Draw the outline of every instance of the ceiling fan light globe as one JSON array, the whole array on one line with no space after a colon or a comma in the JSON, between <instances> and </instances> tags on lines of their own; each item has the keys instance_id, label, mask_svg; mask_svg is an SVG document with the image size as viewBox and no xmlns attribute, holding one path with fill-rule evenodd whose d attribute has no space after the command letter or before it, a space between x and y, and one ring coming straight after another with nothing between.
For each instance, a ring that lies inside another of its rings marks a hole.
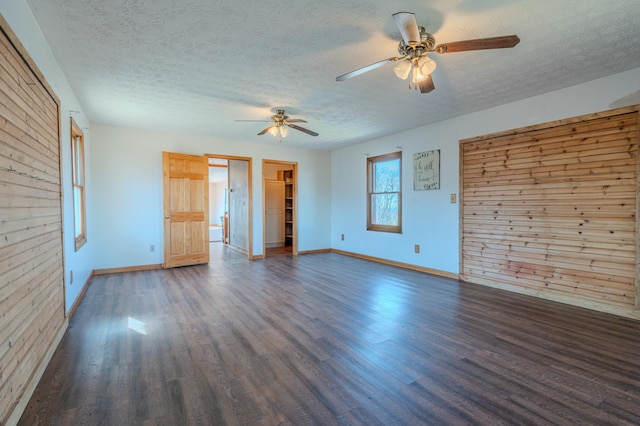
<instances>
[{"instance_id":1,"label":"ceiling fan light globe","mask_svg":"<svg viewBox=\"0 0 640 426\"><path fill-rule=\"evenodd\" d=\"M411 72L412 64L410 61L406 60L401 60L394 68L394 72L397 77L403 80L406 80Z\"/></svg>"},{"instance_id":2,"label":"ceiling fan light globe","mask_svg":"<svg viewBox=\"0 0 640 426\"><path fill-rule=\"evenodd\" d=\"M427 56L423 56L425 57L420 58L418 62L419 70L420 74L421 74L426 77L427 76L431 74L436 68L436 62Z\"/></svg>"},{"instance_id":3,"label":"ceiling fan light globe","mask_svg":"<svg viewBox=\"0 0 640 426\"><path fill-rule=\"evenodd\" d=\"M269 130L269 132L272 136L276 137L278 133L278 128L276 126L272 126Z\"/></svg>"},{"instance_id":4,"label":"ceiling fan light globe","mask_svg":"<svg viewBox=\"0 0 640 426\"><path fill-rule=\"evenodd\" d=\"M414 66L412 72L411 82L412 84L416 84L424 80L429 76L427 75L423 75L420 71L418 67Z\"/></svg>"},{"instance_id":5,"label":"ceiling fan light globe","mask_svg":"<svg viewBox=\"0 0 640 426\"><path fill-rule=\"evenodd\" d=\"M285 126L281 126L280 129L280 133L282 137L287 137L289 133L289 132L288 128Z\"/></svg>"}]
</instances>

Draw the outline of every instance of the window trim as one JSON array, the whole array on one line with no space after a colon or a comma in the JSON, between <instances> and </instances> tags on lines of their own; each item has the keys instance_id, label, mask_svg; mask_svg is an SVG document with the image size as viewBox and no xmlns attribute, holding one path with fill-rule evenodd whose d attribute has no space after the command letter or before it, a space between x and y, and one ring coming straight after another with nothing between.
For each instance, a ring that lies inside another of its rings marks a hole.
<instances>
[{"instance_id":1,"label":"window trim","mask_svg":"<svg viewBox=\"0 0 640 426\"><path fill-rule=\"evenodd\" d=\"M86 219L86 183L85 164L84 135L81 128L77 124L71 116L71 149L72 171L72 190L74 218L75 251L77 251L87 242ZM81 194L80 207L80 212L76 211L77 202L76 197L76 189ZM81 219L81 231L79 235L76 235L77 226L76 221L79 216ZM82 169L78 172L78 166ZM82 177L81 181L78 176Z\"/></svg>"},{"instance_id":2,"label":"window trim","mask_svg":"<svg viewBox=\"0 0 640 426\"><path fill-rule=\"evenodd\" d=\"M395 233L402 233L402 151L399 151L377 156L369 157L367 159L367 230L372 231ZM372 199L373 195L383 193L375 193L372 191L374 182L373 175L373 164L391 160L395 159L399 160L399 190L396 192L386 192L389 193L398 193L398 225L387 225L373 224L371 220L372 210Z\"/></svg>"}]
</instances>

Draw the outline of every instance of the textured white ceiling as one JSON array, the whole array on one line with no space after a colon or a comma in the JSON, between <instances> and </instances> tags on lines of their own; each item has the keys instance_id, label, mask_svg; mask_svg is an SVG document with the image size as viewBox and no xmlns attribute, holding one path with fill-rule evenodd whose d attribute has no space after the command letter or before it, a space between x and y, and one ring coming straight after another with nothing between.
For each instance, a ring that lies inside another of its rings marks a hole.
<instances>
[{"instance_id":1,"label":"textured white ceiling","mask_svg":"<svg viewBox=\"0 0 640 426\"><path fill-rule=\"evenodd\" d=\"M309 121L304 126L321 134L317 138L292 130L282 145L324 149L334 149L613 74L640 66L640 2L636 0L409 0L401 2L382 0L27 0L48 41L91 121L106 124L210 136L222 140L278 144L271 135L255 136L265 123L237 123L235 119L268 119L276 108L284 108L290 116ZM418 23L434 34L437 43L512 34L520 36L521 44L511 49L432 55L438 65L433 75L436 90L428 94L411 91L394 74L391 64L346 81L336 83L335 76L397 54L398 32L391 15L399 11L416 12Z\"/></svg>"}]
</instances>

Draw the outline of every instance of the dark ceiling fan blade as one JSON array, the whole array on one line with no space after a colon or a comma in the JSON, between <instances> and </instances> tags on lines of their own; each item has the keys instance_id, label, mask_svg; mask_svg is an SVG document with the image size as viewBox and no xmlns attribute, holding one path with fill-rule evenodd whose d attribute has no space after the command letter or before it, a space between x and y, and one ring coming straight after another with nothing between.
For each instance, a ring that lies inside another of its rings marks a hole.
<instances>
[{"instance_id":1,"label":"dark ceiling fan blade","mask_svg":"<svg viewBox=\"0 0 640 426\"><path fill-rule=\"evenodd\" d=\"M266 128L257 134L258 135L263 135L270 131L271 129L272 128L276 126L270 126Z\"/></svg>"},{"instance_id":2,"label":"dark ceiling fan blade","mask_svg":"<svg viewBox=\"0 0 640 426\"><path fill-rule=\"evenodd\" d=\"M286 119L285 122L290 123L306 123L308 122L302 119Z\"/></svg>"},{"instance_id":3,"label":"dark ceiling fan blade","mask_svg":"<svg viewBox=\"0 0 640 426\"><path fill-rule=\"evenodd\" d=\"M286 123L287 126L289 127L308 134L312 136L318 136L319 134L310 130L304 128L293 124Z\"/></svg>"},{"instance_id":4,"label":"dark ceiling fan blade","mask_svg":"<svg viewBox=\"0 0 640 426\"><path fill-rule=\"evenodd\" d=\"M418 83L419 88L421 93L428 93L433 90L435 89L435 88L431 75L429 75L423 80L419 82Z\"/></svg>"},{"instance_id":5,"label":"dark ceiling fan blade","mask_svg":"<svg viewBox=\"0 0 640 426\"><path fill-rule=\"evenodd\" d=\"M421 41L420 32L415 15L414 13L404 12L399 12L392 15L406 45L418 44Z\"/></svg>"},{"instance_id":6,"label":"dark ceiling fan blade","mask_svg":"<svg viewBox=\"0 0 640 426\"><path fill-rule=\"evenodd\" d=\"M394 57L383 60L369 65L347 73L340 76L336 77L336 81L343 81L350 78L357 76L385 65L389 63L394 62L398 60L406 58L406 56L401 57Z\"/></svg>"},{"instance_id":7,"label":"dark ceiling fan blade","mask_svg":"<svg viewBox=\"0 0 640 426\"><path fill-rule=\"evenodd\" d=\"M435 47L435 51L439 53L450 53L467 51L488 49L511 48L517 45L521 41L517 35L510 35L508 36L502 36L479 39L474 39L441 44Z\"/></svg>"}]
</instances>

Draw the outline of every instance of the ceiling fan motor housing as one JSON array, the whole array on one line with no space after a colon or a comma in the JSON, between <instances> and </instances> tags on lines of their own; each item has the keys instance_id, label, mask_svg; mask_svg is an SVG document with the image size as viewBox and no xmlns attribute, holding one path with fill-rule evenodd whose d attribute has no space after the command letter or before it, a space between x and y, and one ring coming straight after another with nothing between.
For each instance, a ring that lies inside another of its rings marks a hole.
<instances>
[{"instance_id":1,"label":"ceiling fan motor housing","mask_svg":"<svg viewBox=\"0 0 640 426\"><path fill-rule=\"evenodd\" d=\"M403 40L399 41L398 50L399 54L403 56L409 55L411 57L419 57L434 51L435 41L435 37L431 34L426 32L425 28L419 25L420 37L420 43L414 44L408 44Z\"/></svg>"},{"instance_id":2,"label":"ceiling fan motor housing","mask_svg":"<svg viewBox=\"0 0 640 426\"><path fill-rule=\"evenodd\" d=\"M290 117L284 114L284 110L280 109L278 109L277 111L276 109L276 114L272 116L272 119L277 123L275 124L281 125L283 121L287 120Z\"/></svg>"}]
</instances>

